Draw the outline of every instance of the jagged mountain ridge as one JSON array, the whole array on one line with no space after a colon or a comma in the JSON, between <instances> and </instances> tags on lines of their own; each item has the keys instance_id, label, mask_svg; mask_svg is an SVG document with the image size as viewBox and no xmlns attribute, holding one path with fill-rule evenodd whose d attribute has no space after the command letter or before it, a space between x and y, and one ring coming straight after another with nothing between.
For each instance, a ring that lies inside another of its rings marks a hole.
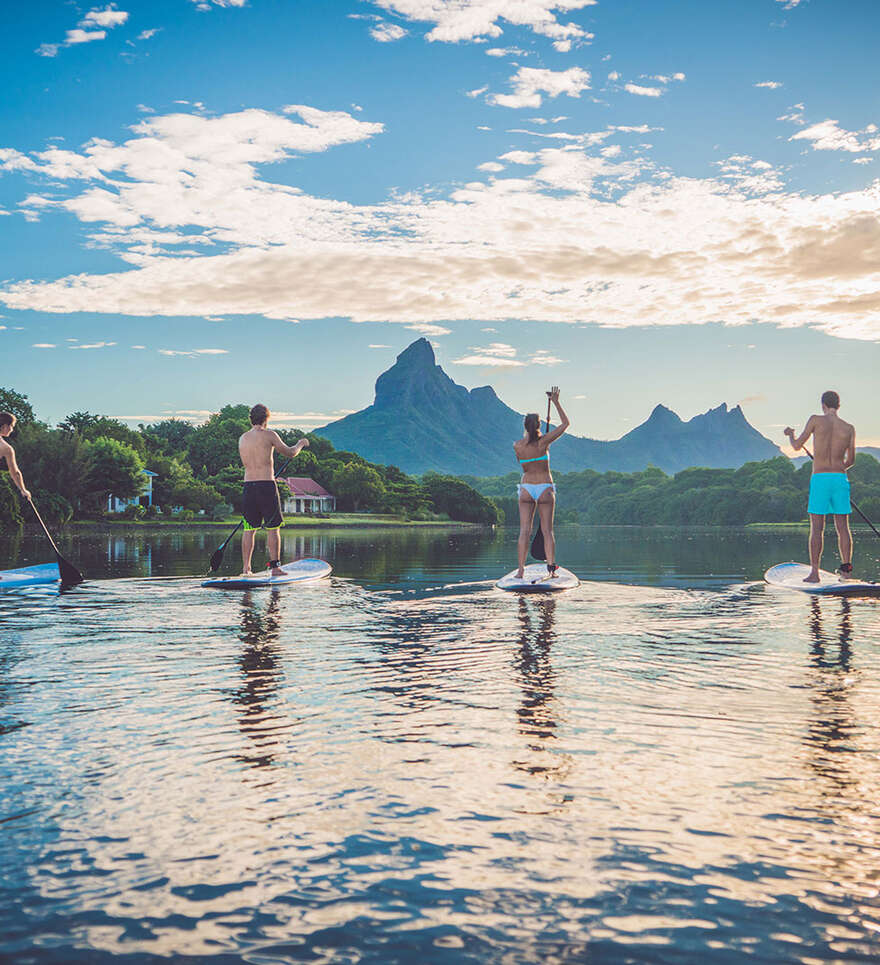
<instances>
[{"instance_id":1,"label":"jagged mountain ridge","mask_svg":"<svg viewBox=\"0 0 880 965\"><path fill-rule=\"evenodd\" d=\"M339 449L353 451L374 462L395 465L409 473L418 474L428 471L482 476L503 474L517 469L511 443L522 435L522 416L502 402L489 385L469 390L455 383L437 363L428 339L419 338L398 355L396 363L377 378L374 404L315 431ZM736 467L748 461L766 459L780 454L780 450L747 422L739 406L730 409L724 404L686 422L665 406L657 405L646 422L617 440L600 441L567 433L553 445L552 466L561 471L594 470L633 472L652 464L672 473L691 466Z\"/></svg>"}]
</instances>

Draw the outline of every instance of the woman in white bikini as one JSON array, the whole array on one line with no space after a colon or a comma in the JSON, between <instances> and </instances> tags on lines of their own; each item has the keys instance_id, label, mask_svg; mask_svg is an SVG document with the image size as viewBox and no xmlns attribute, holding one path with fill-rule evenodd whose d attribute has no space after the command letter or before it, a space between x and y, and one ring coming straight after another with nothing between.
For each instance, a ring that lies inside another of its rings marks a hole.
<instances>
[{"instance_id":1,"label":"woman in white bikini","mask_svg":"<svg viewBox=\"0 0 880 965\"><path fill-rule=\"evenodd\" d=\"M521 482L517 487L520 521L520 530L518 544L518 578L522 578L528 549L534 514L537 507L544 539L548 571L553 575L556 569L553 524L555 505L555 489L549 467L549 446L565 432L570 423L559 402L559 388L555 386L547 393L559 416L559 425L550 432L542 434L540 430L540 416L534 412L525 416L523 438L514 443L515 454L523 472Z\"/></svg>"}]
</instances>

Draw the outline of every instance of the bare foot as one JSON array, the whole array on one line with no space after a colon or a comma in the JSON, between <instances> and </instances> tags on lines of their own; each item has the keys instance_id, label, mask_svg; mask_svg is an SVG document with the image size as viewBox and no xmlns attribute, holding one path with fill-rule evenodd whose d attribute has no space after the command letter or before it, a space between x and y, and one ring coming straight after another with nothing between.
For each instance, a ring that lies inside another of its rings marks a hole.
<instances>
[{"instance_id":1,"label":"bare foot","mask_svg":"<svg viewBox=\"0 0 880 965\"><path fill-rule=\"evenodd\" d=\"M517 571L515 579L523 579L524 577L524 570L521 566Z\"/></svg>"},{"instance_id":2,"label":"bare foot","mask_svg":"<svg viewBox=\"0 0 880 965\"><path fill-rule=\"evenodd\" d=\"M241 573L241 577L245 578L246 577L250 577L254 576L254 573L250 570L246 570Z\"/></svg>"},{"instance_id":3,"label":"bare foot","mask_svg":"<svg viewBox=\"0 0 880 965\"><path fill-rule=\"evenodd\" d=\"M809 575L803 579L803 582L808 583L820 583L820 578L818 572L812 571Z\"/></svg>"}]
</instances>

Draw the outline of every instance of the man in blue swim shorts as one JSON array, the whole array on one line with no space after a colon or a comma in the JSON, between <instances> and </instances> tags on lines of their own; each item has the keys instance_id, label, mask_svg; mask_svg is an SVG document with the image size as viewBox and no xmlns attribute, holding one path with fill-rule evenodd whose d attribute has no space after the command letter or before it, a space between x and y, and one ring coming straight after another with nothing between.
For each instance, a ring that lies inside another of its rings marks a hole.
<instances>
[{"instance_id":1,"label":"man in blue swim shorts","mask_svg":"<svg viewBox=\"0 0 880 965\"><path fill-rule=\"evenodd\" d=\"M830 515L834 517L841 563L838 571L844 579L852 577L852 538L849 525L850 505L850 487L846 472L855 462L855 428L839 417L840 397L835 391L826 391L821 397L822 415L812 415L800 436L796 438L793 428L786 428L785 433L796 451L801 449L810 436L814 437L813 463L808 506L811 526L809 545L811 570L804 582L820 582L819 571L824 541L825 516Z\"/></svg>"}]
</instances>

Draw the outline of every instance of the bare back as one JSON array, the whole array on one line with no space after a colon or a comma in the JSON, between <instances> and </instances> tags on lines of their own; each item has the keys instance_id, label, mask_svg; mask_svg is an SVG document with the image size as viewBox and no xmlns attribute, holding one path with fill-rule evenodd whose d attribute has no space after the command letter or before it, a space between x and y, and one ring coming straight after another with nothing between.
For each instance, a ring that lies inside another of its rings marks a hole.
<instances>
[{"instance_id":1,"label":"bare back","mask_svg":"<svg viewBox=\"0 0 880 965\"><path fill-rule=\"evenodd\" d=\"M255 426L240 436L239 443L239 453L245 469L245 482L274 480L274 450L279 447L280 439L275 431Z\"/></svg>"},{"instance_id":2,"label":"bare back","mask_svg":"<svg viewBox=\"0 0 880 965\"><path fill-rule=\"evenodd\" d=\"M552 482L549 463L549 445L546 435L541 435L537 441L533 443L525 439L518 440L513 446L517 459L520 463L522 474L522 482L530 484L538 484L546 482ZM523 464L520 460L532 460L537 460Z\"/></svg>"},{"instance_id":3,"label":"bare back","mask_svg":"<svg viewBox=\"0 0 880 965\"><path fill-rule=\"evenodd\" d=\"M855 457L855 431L853 426L832 412L828 414L812 416L806 429L811 430L814 438L813 473L836 472L844 472L853 464Z\"/></svg>"}]
</instances>

